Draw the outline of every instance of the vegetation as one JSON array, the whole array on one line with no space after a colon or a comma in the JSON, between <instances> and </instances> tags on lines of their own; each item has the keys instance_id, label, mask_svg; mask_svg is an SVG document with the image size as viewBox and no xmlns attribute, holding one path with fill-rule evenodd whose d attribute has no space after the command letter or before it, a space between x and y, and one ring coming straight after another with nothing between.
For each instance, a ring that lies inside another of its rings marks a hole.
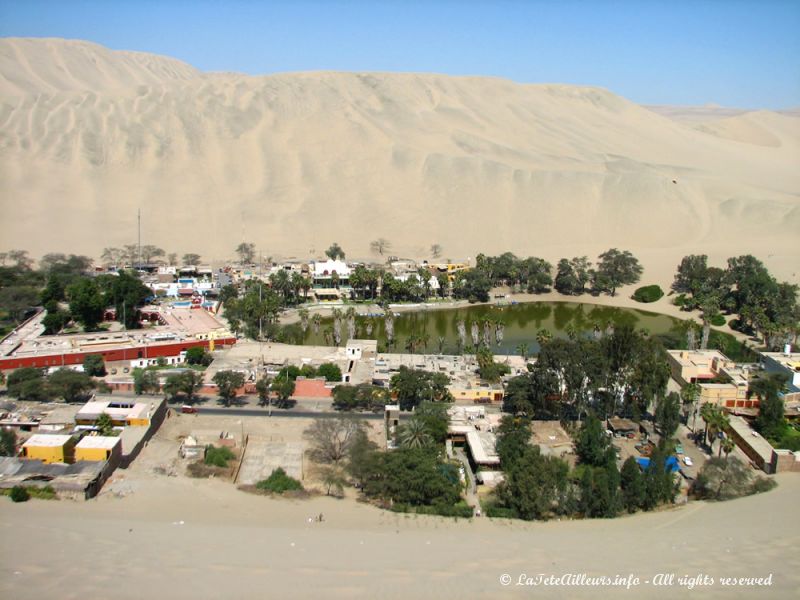
<instances>
[{"instance_id":1,"label":"vegetation","mask_svg":"<svg viewBox=\"0 0 800 600\"><path fill-rule=\"evenodd\" d=\"M597 269L592 275L592 289L596 292L609 292L612 297L616 295L616 290L619 286L633 284L638 282L643 270L637 259L628 251L621 251L613 248L599 255Z\"/></svg>"},{"instance_id":2,"label":"vegetation","mask_svg":"<svg viewBox=\"0 0 800 600\"><path fill-rule=\"evenodd\" d=\"M115 431L112 419L107 413L103 412L99 416L95 424L95 426L98 430L101 436L113 436Z\"/></svg>"},{"instance_id":3,"label":"vegetation","mask_svg":"<svg viewBox=\"0 0 800 600\"><path fill-rule=\"evenodd\" d=\"M192 401L202 381L202 377L193 370L186 370L186 371L168 376L162 390L169 401L176 401L180 396L184 397L186 401Z\"/></svg>"},{"instance_id":4,"label":"vegetation","mask_svg":"<svg viewBox=\"0 0 800 600\"><path fill-rule=\"evenodd\" d=\"M104 359L101 354L91 354L84 357L83 365L84 373L93 377L102 377L106 375L106 371Z\"/></svg>"},{"instance_id":5,"label":"vegetation","mask_svg":"<svg viewBox=\"0 0 800 600\"><path fill-rule=\"evenodd\" d=\"M453 398L447 387L450 382L449 377L442 373L430 373L426 371L411 369L402 365L398 373L392 376L390 383L391 391L395 394L401 410L407 411L411 410L425 400L440 402L452 402Z\"/></svg>"},{"instance_id":6,"label":"vegetation","mask_svg":"<svg viewBox=\"0 0 800 600\"><path fill-rule=\"evenodd\" d=\"M10 497L12 501L16 503L25 502L30 499L30 495L28 491L25 487L21 486L14 486L10 492Z\"/></svg>"},{"instance_id":7,"label":"vegetation","mask_svg":"<svg viewBox=\"0 0 800 600\"><path fill-rule=\"evenodd\" d=\"M580 295L586 291L586 285L591 281L593 272L591 269L591 263L586 256L570 259L562 258L558 263L555 281L555 289L560 293L568 295Z\"/></svg>"},{"instance_id":8,"label":"vegetation","mask_svg":"<svg viewBox=\"0 0 800 600\"><path fill-rule=\"evenodd\" d=\"M309 442L310 446L309 455L316 462L326 464L337 464L347 456L353 443L364 428L363 422L352 419L344 418L326 419L316 419L304 432L304 436Z\"/></svg>"},{"instance_id":9,"label":"vegetation","mask_svg":"<svg viewBox=\"0 0 800 600\"><path fill-rule=\"evenodd\" d=\"M637 288L632 297L635 301L645 303L651 303L658 300L664 296L663 290L657 285L650 285Z\"/></svg>"},{"instance_id":10,"label":"vegetation","mask_svg":"<svg viewBox=\"0 0 800 600\"><path fill-rule=\"evenodd\" d=\"M160 390L160 383L158 373L156 370L148 368L146 369L136 368L132 371L134 386L134 391L136 395L147 394L157 394Z\"/></svg>"},{"instance_id":11,"label":"vegetation","mask_svg":"<svg viewBox=\"0 0 800 600\"><path fill-rule=\"evenodd\" d=\"M307 377L312 377L316 376L325 377L326 381L331 382L338 382L342 381L342 373L340 367L332 363L324 363L320 365L315 374L307 375Z\"/></svg>"},{"instance_id":12,"label":"vegetation","mask_svg":"<svg viewBox=\"0 0 800 600\"><path fill-rule=\"evenodd\" d=\"M706 320L719 322L719 310L738 315L736 319L731 321L731 326L749 334L759 335L768 349L779 348L783 340L790 336L796 340L800 325L800 307L797 300L798 285L778 282L761 262L751 255L745 255L729 258L725 269L707 265L707 255L691 255L683 258L677 270L672 289L681 294L676 302L686 310L701 309Z\"/></svg>"},{"instance_id":13,"label":"vegetation","mask_svg":"<svg viewBox=\"0 0 800 600\"><path fill-rule=\"evenodd\" d=\"M204 465L213 466L224 468L228 467L228 462L236 457L234 453L227 446L215 447L209 444L205 449Z\"/></svg>"},{"instance_id":14,"label":"vegetation","mask_svg":"<svg viewBox=\"0 0 800 600\"><path fill-rule=\"evenodd\" d=\"M345 260L345 253L338 243L334 242L325 252L325 255L332 260Z\"/></svg>"},{"instance_id":15,"label":"vegetation","mask_svg":"<svg viewBox=\"0 0 800 600\"><path fill-rule=\"evenodd\" d=\"M17 436L15 430L8 428L0 428L0 456L13 457L17 455L16 445L17 447Z\"/></svg>"},{"instance_id":16,"label":"vegetation","mask_svg":"<svg viewBox=\"0 0 800 600\"><path fill-rule=\"evenodd\" d=\"M210 353L209 354L205 348L199 346L195 346L190 348L186 351L185 362L190 365L195 365L208 366L213 362L213 358Z\"/></svg>"},{"instance_id":17,"label":"vegetation","mask_svg":"<svg viewBox=\"0 0 800 600\"><path fill-rule=\"evenodd\" d=\"M279 467L273 471L268 478L258 482L256 486L257 489L266 491L277 494L282 494L286 492L297 491L302 491L303 489L301 482L287 475L282 468Z\"/></svg>"},{"instance_id":18,"label":"vegetation","mask_svg":"<svg viewBox=\"0 0 800 600\"><path fill-rule=\"evenodd\" d=\"M243 242L237 246L235 251L238 256L240 264L244 265L253 263L255 258L255 246L253 243Z\"/></svg>"},{"instance_id":19,"label":"vegetation","mask_svg":"<svg viewBox=\"0 0 800 600\"><path fill-rule=\"evenodd\" d=\"M382 410L385 405L390 402L391 398L388 390L384 388L364 383L357 385L339 385L333 388L333 405L334 409L342 411Z\"/></svg>"},{"instance_id":20,"label":"vegetation","mask_svg":"<svg viewBox=\"0 0 800 600\"><path fill-rule=\"evenodd\" d=\"M770 490L777 485L774 480L758 476L754 477L751 468L735 457L724 458L714 457L707 462L699 473L692 487L691 492L697 499L722 500L728 500Z\"/></svg>"},{"instance_id":21,"label":"vegetation","mask_svg":"<svg viewBox=\"0 0 800 600\"><path fill-rule=\"evenodd\" d=\"M478 363L478 373L481 379L488 382L499 382L503 376L510 372L510 367L506 364L502 363L498 363L494 361L493 353L487 347L483 346L476 352L476 359Z\"/></svg>"},{"instance_id":22,"label":"vegetation","mask_svg":"<svg viewBox=\"0 0 800 600\"><path fill-rule=\"evenodd\" d=\"M56 371L47 377L46 384L54 397L61 397L67 402L85 401L92 390L96 388L96 383L90 376L84 373L65 368Z\"/></svg>"},{"instance_id":23,"label":"vegetation","mask_svg":"<svg viewBox=\"0 0 800 600\"><path fill-rule=\"evenodd\" d=\"M550 290L553 284L552 273L552 265L541 258L531 257L521 259L508 252L495 257L479 254L476 258L475 269L466 273L478 273L489 283L489 287L502 286L509 286L515 289L532 293L544 293Z\"/></svg>"},{"instance_id":24,"label":"vegetation","mask_svg":"<svg viewBox=\"0 0 800 600\"><path fill-rule=\"evenodd\" d=\"M601 415L620 414L636 418L644 414L651 402L664 396L670 372L664 348L658 340L634 329L629 325L623 325L599 339L544 340L536 363L531 366L528 373L514 378L508 382L504 399L503 411L538 419L578 419L590 409Z\"/></svg>"},{"instance_id":25,"label":"vegetation","mask_svg":"<svg viewBox=\"0 0 800 600\"><path fill-rule=\"evenodd\" d=\"M245 380L244 374L240 372L229 370L220 370L213 376L212 380L218 387L220 396L226 406L230 406L231 402L235 399L238 389L244 386Z\"/></svg>"}]
</instances>

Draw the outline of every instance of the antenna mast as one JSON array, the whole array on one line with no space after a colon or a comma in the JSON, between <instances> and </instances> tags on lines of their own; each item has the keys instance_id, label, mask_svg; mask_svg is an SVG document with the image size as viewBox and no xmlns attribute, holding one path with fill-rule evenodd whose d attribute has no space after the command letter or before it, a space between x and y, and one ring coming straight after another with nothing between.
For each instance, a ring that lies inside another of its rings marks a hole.
<instances>
[{"instance_id":1,"label":"antenna mast","mask_svg":"<svg viewBox=\"0 0 800 600\"><path fill-rule=\"evenodd\" d=\"M141 266L142 261L141 246L141 211L139 208L137 211L138 233L138 239L137 243L138 251L138 264L137 271Z\"/></svg>"}]
</instances>

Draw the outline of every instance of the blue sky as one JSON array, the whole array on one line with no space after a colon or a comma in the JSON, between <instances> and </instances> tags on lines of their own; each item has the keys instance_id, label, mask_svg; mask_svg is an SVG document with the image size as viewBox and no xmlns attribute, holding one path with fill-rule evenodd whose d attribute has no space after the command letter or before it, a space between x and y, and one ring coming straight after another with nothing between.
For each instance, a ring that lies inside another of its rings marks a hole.
<instances>
[{"instance_id":1,"label":"blue sky","mask_svg":"<svg viewBox=\"0 0 800 600\"><path fill-rule=\"evenodd\" d=\"M237 71L253 74L307 70L402 71L499 76L522 82L556 82L602 86L640 103L689 104L716 103L727 106L754 108L800 107L800 0L711 0L655 2L646 0L610 1L405 1L268 1L87 0L0 0L0 36L73 37L93 41L112 48L152 52L177 57L203 70Z\"/></svg>"}]
</instances>

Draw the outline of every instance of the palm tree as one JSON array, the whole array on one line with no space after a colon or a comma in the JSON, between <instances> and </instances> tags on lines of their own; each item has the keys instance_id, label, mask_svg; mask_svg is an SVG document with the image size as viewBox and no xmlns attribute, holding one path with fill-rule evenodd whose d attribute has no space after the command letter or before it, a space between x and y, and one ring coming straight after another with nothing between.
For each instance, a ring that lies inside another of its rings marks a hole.
<instances>
[{"instance_id":1,"label":"palm tree","mask_svg":"<svg viewBox=\"0 0 800 600\"><path fill-rule=\"evenodd\" d=\"M523 342L516 346L516 350L523 359L523 361L527 361L529 354L529 349L528 344Z\"/></svg>"},{"instance_id":2,"label":"palm tree","mask_svg":"<svg viewBox=\"0 0 800 600\"><path fill-rule=\"evenodd\" d=\"M719 433L723 433L729 426L729 419L727 414L718 406L706 402L701 409L701 414L706 422L706 435L708 439L709 448L713 451L713 441L717 438ZM721 447L720 452L721 455Z\"/></svg>"},{"instance_id":3,"label":"palm tree","mask_svg":"<svg viewBox=\"0 0 800 600\"><path fill-rule=\"evenodd\" d=\"M735 448L735 444L731 436L726 436L723 440L721 446L721 450L725 452L726 461L728 459L729 455Z\"/></svg>"},{"instance_id":4,"label":"palm tree","mask_svg":"<svg viewBox=\"0 0 800 600\"><path fill-rule=\"evenodd\" d=\"M439 336L437 339L438 348L438 352L441 356L443 353L443 351L446 340L444 336Z\"/></svg>"},{"instance_id":5,"label":"palm tree","mask_svg":"<svg viewBox=\"0 0 800 600\"><path fill-rule=\"evenodd\" d=\"M536 335L536 339L540 346L544 345L548 342L552 340L552 333L548 330L543 328L538 331Z\"/></svg>"},{"instance_id":6,"label":"palm tree","mask_svg":"<svg viewBox=\"0 0 800 600\"><path fill-rule=\"evenodd\" d=\"M398 434L399 444L405 448L420 448L428 445L432 443L432 437L428 432L425 423L421 420L417 418L413 418L401 428Z\"/></svg>"},{"instance_id":7,"label":"palm tree","mask_svg":"<svg viewBox=\"0 0 800 600\"><path fill-rule=\"evenodd\" d=\"M318 334L322 319L321 315L319 313L315 313L311 319L313 329L315 334Z\"/></svg>"},{"instance_id":8,"label":"palm tree","mask_svg":"<svg viewBox=\"0 0 800 600\"><path fill-rule=\"evenodd\" d=\"M309 324L309 310L306 308L300 308L298 313L300 320L301 331L305 334L308 328Z\"/></svg>"},{"instance_id":9,"label":"palm tree","mask_svg":"<svg viewBox=\"0 0 800 600\"><path fill-rule=\"evenodd\" d=\"M684 405L689 404L692 416L692 432L696 434L696 430L697 402L700 396L701 390L700 385L696 383L689 383L681 389L681 395Z\"/></svg>"}]
</instances>

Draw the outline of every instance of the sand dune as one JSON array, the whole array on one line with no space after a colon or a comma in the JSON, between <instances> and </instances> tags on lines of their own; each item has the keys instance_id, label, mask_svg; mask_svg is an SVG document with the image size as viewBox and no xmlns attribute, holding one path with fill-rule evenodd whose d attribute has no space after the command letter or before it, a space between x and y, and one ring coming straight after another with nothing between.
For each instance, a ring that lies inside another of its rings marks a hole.
<instances>
[{"instance_id":1,"label":"sand dune","mask_svg":"<svg viewBox=\"0 0 800 600\"><path fill-rule=\"evenodd\" d=\"M612 245L637 251L653 277L667 277L685 251L704 251L718 258L750 250L761 254L782 276L791 278L798 256L797 232L800 221L800 119L773 113L749 113L698 127L663 116L602 89L560 85L524 85L492 78L370 73L296 73L256 77L234 74L204 74L178 61L139 53L115 52L81 41L0 39L0 209L16 218L3 220L0 232L6 247L24 247L36 254L60 250L98 255L103 247L135 242L137 209L142 208L143 240L176 252L196 251L211 260L229 257L238 241L253 241L266 255L318 255L333 239L341 242L350 256L369 256L369 241L381 235L393 242L395 253L423 257L432 243L440 243L452 259L505 250L551 258L577 253L593 255Z\"/></svg>"}]
</instances>

